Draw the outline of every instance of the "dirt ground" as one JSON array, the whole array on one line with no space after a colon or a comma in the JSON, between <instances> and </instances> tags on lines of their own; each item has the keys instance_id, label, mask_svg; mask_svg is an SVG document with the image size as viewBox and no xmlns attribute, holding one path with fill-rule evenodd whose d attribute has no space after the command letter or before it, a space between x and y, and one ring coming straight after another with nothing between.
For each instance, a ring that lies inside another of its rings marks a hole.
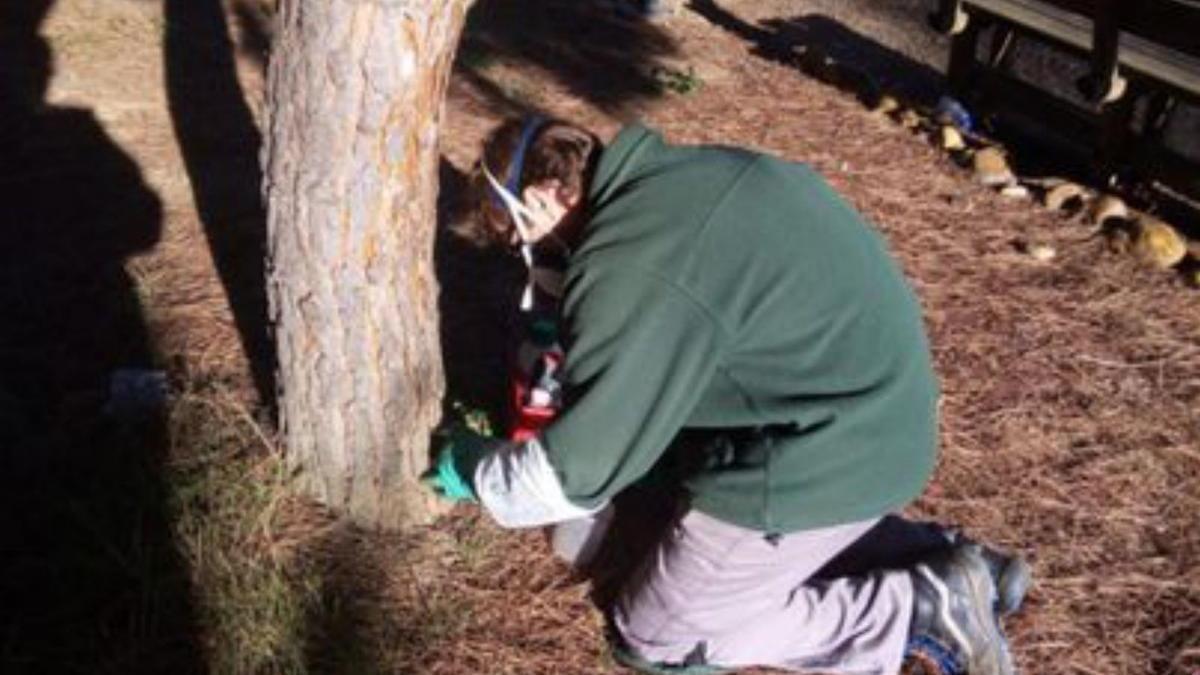
<instances>
[{"instance_id":1,"label":"dirt ground","mask_svg":"<svg viewBox=\"0 0 1200 675\"><path fill-rule=\"evenodd\" d=\"M924 137L867 110L854 94L823 83L778 55L778 45L817 33L882 69L873 73L883 86L928 91L940 85L934 60L943 43L912 19L919 2L844 4L822 0L701 0L662 26L633 25L564 1L540 4L482 1L470 21L447 105L443 139L447 213L486 131L505 115L540 109L613 133L622 122L640 117L677 142L746 145L812 164L885 234L922 300L944 395L941 462L934 480L910 514L960 525L977 538L1020 552L1034 564L1035 582L1024 611L1007 624L1018 663L1026 674L1197 674L1200 670L1200 297L1179 275L1146 268L1131 256L1115 254L1076 219L986 189ZM265 336L260 284L262 219L256 162L268 22L259 3L200 0L37 0L47 13L33 22L53 58L41 111L72 113L89 140L136 171L128 183L153 196L153 230L109 256L123 301L139 309L141 333L174 377L221 382L252 417L256 391L270 391L269 375L254 366ZM591 597L615 572L592 585L551 558L541 532L504 533L468 507L422 532L401 537L350 531L309 505L274 533L290 547L305 539L343 550L355 567L333 565L355 618L324 637L363 645L350 657L315 658L311 672L484 673L622 673L604 651L602 618ZM503 321L512 266L444 243L441 284L465 322ZM487 379L502 360L480 337L455 343L449 380ZM1042 262L1026 253L1035 243L1054 247L1055 258ZM495 407L487 391L476 391L470 403Z\"/></svg>"}]
</instances>

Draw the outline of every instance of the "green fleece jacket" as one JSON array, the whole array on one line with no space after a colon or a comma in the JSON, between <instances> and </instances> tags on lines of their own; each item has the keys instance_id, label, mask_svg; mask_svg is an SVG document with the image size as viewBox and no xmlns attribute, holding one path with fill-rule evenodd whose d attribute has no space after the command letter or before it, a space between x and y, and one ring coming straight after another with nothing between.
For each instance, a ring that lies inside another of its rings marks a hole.
<instances>
[{"instance_id":1,"label":"green fleece jacket","mask_svg":"<svg viewBox=\"0 0 1200 675\"><path fill-rule=\"evenodd\" d=\"M646 473L683 429L731 429L740 441L708 446L688 482L693 507L732 524L781 533L866 519L900 508L918 495L932 473L936 452L936 383L917 301L877 233L808 166L734 148L670 146L645 126L626 127L603 153L587 197L588 223L569 264L563 311L566 357L564 413L543 435L546 454L570 502L586 508L601 503Z\"/></svg>"}]
</instances>

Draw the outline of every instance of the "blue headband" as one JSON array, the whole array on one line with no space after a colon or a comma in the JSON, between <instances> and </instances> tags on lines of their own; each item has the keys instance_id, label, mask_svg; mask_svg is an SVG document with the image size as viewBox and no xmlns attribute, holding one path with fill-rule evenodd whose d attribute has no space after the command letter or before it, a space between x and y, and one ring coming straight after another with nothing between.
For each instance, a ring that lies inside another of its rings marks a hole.
<instances>
[{"instance_id":1,"label":"blue headband","mask_svg":"<svg viewBox=\"0 0 1200 675\"><path fill-rule=\"evenodd\" d=\"M523 168L524 157L534 135L545 124L545 119L539 115L530 115L524 123L519 141L510 162L510 173L505 185L506 189L513 195L519 199L519 184ZM499 196L493 191L492 200L499 207L503 208L503 203Z\"/></svg>"}]
</instances>

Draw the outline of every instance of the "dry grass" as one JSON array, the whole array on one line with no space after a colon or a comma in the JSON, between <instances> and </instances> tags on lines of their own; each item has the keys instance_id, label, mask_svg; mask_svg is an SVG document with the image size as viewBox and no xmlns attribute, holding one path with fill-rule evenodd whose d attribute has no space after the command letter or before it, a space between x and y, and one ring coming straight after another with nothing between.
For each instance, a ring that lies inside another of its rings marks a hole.
<instances>
[{"instance_id":1,"label":"dry grass","mask_svg":"<svg viewBox=\"0 0 1200 675\"><path fill-rule=\"evenodd\" d=\"M183 393L171 410L171 437L186 446L174 449L175 460L168 470L174 533L192 578L198 622L204 627L204 653L213 672L244 673L271 671L287 673L305 673L304 637L307 607L315 602L315 577L277 553L285 539L276 532L276 526L289 495L286 476L277 458L257 452L258 430L243 418L239 410L216 391Z\"/></svg>"},{"instance_id":2,"label":"dry grass","mask_svg":"<svg viewBox=\"0 0 1200 675\"><path fill-rule=\"evenodd\" d=\"M746 144L813 164L886 234L923 300L945 397L942 461L934 482L912 513L964 526L975 536L1022 551L1034 562L1037 580L1026 610L1009 626L1018 661L1026 673L1193 673L1200 665L1200 424L1200 319L1196 293L1174 275L1139 268L1133 260L1108 253L1101 239L1087 239L1087 228L1024 200L1008 200L981 187L922 138L865 111L852 96L811 80L793 68L748 57L746 44L688 15L674 27L698 72L711 74L703 91L647 108L642 114L677 141ZM466 163L472 149L459 138L478 132L478 106L451 115L452 156ZM1017 240L1051 243L1060 255L1044 264L1018 251ZM561 109L578 117L578 107L566 102ZM736 13L739 2L722 3Z\"/></svg>"},{"instance_id":3,"label":"dry grass","mask_svg":"<svg viewBox=\"0 0 1200 675\"><path fill-rule=\"evenodd\" d=\"M965 526L975 536L1017 549L1034 561L1037 578L1027 609L1009 625L1018 661L1028 673L1193 674L1200 668L1200 323L1196 293L1170 274L1150 272L1108 252L1077 225L1028 202L1004 199L976 185L923 139L869 114L849 95L809 79L794 68L753 57L743 41L687 13L669 28L682 50L670 62L680 73L694 71L704 87L632 107L676 141L747 144L813 164L886 234L922 299L945 395L942 462L934 482L912 512ZM601 617L589 598L590 588L550 558L540 532L504 533L468 508L426 530L402 537L357 531L292 494L275 455L264 451L273 437L255 422L246 363L173 143L160 91L149 93L147 107L126 107L129 68L141 83L161 81L154 7L105 0L102 11L114 11L117 41L82 32L83 2L63 0L49 37L67 46L58 89L66 99L97 106L113 136L130 150L165 203L163 242L130 269L161 353L177 370L183 392L171 418L173 460L169 472L175 534L190 571L208 666L220 673L620 673L604 653ZM508 59L487 60L486 76L517 96L610 133L619 123L535 68ZM505 109L468 79L456 78L448 108L445 154L460 169L469 166L480 138ZM1060 256L1041 264L1013 248L1017 238L1053 244ZM256 77L244 77L248 99L259 100ZM752 11L746 1L723 4L733 13Z\"/></svg>"}]
</instances>

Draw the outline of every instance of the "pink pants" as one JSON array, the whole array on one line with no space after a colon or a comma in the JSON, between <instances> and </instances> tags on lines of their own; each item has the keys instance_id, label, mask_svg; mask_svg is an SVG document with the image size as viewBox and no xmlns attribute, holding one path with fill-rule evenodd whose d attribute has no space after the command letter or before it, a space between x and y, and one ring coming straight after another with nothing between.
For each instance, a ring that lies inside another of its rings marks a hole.
<instances>
[{"instance_id":1,"label":"pink pants","mask_svg":"<svg viewBox=\"0 0 1200 675\"><path fill-rule=\"evenodd\" d=\"M648 661L671 664L705 664L733 667L758 665L789 670L817 670L821 672L893 674L899 671L909 631L913 590L907 571L877 571L854 577L811 580L815 573L879 521L875 520L799 532L772 538L692 510L674 525L626 588L614 608L614 621L629 649Z\"/></svg>"}]
</instances>

